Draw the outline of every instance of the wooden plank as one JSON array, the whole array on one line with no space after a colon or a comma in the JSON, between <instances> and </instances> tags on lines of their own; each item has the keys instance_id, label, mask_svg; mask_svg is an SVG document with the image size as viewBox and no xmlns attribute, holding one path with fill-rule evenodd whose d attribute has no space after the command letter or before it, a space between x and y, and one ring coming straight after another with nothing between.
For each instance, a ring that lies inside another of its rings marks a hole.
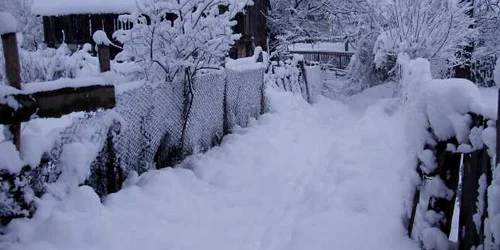
<instances>
[{"instance_id":1,"label":"wooden plank","mask_svg":"<svg viewBox=\"0 0 500 250\"><path fill-rule=\"evenodd\" d=\"M101 109L110 109L114 107L116 103L115 97L114 86L102 86L92 86L73 88L64 88L51 91L39 92L31 94L20 94L11 96L18 102L20 107L16 110L4 104L0 104L0 123L5 125L17 122L25 122L35 117L52 118L58 118L64 115L79 111L84 111L89 112Z\"/></svg>"},{"instance_id":2,"label":"wooden plank","mask_svg":"<svg viewBox=\"0 0 500 250\"><path fill-rule=\"evenodd\" d=\"M458 141L454 138L447 141L438 143L435 149L438 167L435 174L436 174L443 180L446 187L454 192L452 199L448 200L443 198L438 198L434 197L429 203L429 209L436 211L439 214L445 215L446 220L439 224L439 228L447 235L449 236L451 232L451 227L456 197L456 192L458 189L460 165L461 163L461 154L449 152L446 149L448 144L458 145Z\"/></svg>"},{"instance_id":3,"label":"wooden plank","mask_svg":"<svg viewBox=\"0 0 500 250\"><path fill-rule=\"evenodd\" d=\"M484 174L489 182L490 176L489 172L490 166L490 158L486 149L483 150L464 155L464 174L462 184L462 192L459 225L459 250L468 250L483 244L484 242L484 221L486 217L487 210L487 200L484 196L483 210L484 212L481 219L482 224L480 228L477 228L474 220L474 216L477 212L477 203L479 196L478 190L479 188L479 179Z\"/></svg>"}]
</instances>

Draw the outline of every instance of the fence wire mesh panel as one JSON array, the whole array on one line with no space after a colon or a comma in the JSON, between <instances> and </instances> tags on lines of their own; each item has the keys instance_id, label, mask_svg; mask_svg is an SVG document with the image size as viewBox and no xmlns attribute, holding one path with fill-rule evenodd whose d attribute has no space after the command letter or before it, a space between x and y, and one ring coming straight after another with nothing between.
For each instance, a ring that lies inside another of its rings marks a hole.
<instances>
[{"instance_id":1,"label":"fence wire mesh panel","mask_svg":"<svg viewBox=\"0 0 500 250\"><path fill-rule=\"evenodd\" d=\"M117 107L115 109L121 118L124 125L121 132L116 141L116 147L117 157L122 167L127 171L133 170L141 173L154 167L155 156L161 143L165 141L164 137L168 138L167 144L171 147L179 146L182 120L182 110L183 106L182 91L183 87L181 83L177 82L172 82L168 83L162 83L156 86L152 86L147 84L138 89L132 90L119 95Z\"/></svg>"},{"instance_id":2,"label":"fence wire mesh panel","mask_svg":"<svg viewBox=\"0 0 500 250\"><path fill-rule=\"evenodd\" d=\"M226 86L227 116L230 129L235 126L239 126L243 127L247 126L250 117L255 118L258 116L261 111L261 106L263 102L262 97L263 99L262 93L264 86L264 68L254 70L246 71L227 70L227 88Z\"/></svg>"},{"instance_id":3,"label":"fence wire mesh panel","mask_svg":"<svg viewBox=\"0 0 500 250\"><path fill-rule=\"evenodd\" d=\"M195 152L203 151L217 144L222 138L224 133L223 129L224 115L224 96L225 74L221 72L216 74L205 75L195 78L192 83L193 91L193 101L187 105L187 112L188 118L186 124L183 152Z\"/></svg>"}]
</instances>

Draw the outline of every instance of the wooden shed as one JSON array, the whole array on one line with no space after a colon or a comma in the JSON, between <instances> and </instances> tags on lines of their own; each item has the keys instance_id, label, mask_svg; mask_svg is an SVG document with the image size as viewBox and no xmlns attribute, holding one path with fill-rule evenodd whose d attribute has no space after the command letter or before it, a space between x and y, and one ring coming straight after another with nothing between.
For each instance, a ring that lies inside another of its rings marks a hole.
<instances>
[{"instance_id":1,"label":"wooden shed","mask_svg":"<svg viewBox=\"0 0 500 250\"><path fill-rule=\"evenodd\" d=\"M132 12L136 5L135 0L85 0L81 1L69 0L33 0L32 12L43 17L44 39L45 43L50 47L59 47L64 41L70 49L75 49L80 45L87 43L93 44L92 36L95 31L100 30L104 30L109 38L117 30L124 28L130 28L131 24L118 21L119 15ZM120 51L116 48L111 47L112 56Z\"/></svg>"},{"instance_id":2,"label":"wooden shed","mask_svg":"<svg viewBox=\"0 0 500 250\"><path fill-rule=\"evenodd\" d=\"M117 19L120 15L132 12L136 7L136 0L49 0L34 0L32 10L34 14L43 16L44 38L45 43L50 47L59 47L63 42L67 43L69 48L74 50L80 45L87 43L93 44L92 34L98 30L104 30L110 38L116 30L131 28L132 24L121 22ZM230 57L237 58L244 57L252 55L255 47L260 46L267 49L267 42L266 13L269 6L269 0L253 0L254 4L251 6L247 6L244 13L239 13L236 17L238 24L235 28L236 33L242 34L242 38L238 41L230 53ZM119 49L111 47L113 58L119 51Z\"/></svg>"}]
</instances>

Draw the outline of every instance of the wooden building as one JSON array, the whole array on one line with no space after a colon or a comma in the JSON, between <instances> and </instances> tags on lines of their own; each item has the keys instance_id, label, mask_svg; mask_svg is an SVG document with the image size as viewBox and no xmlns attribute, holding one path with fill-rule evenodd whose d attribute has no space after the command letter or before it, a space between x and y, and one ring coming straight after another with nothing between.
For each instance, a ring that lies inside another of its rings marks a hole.
<instances>
[{"instance_id":1,"label":"wooden building","mask_svg":"<svg viewBox=\"0 0 500 250\"><path fill-rule=\"evenodd\" d=\"M264 51L267 51L268 43L267 21L266 14L269 8L269 0L253 0L254 4L247 7L245 13L240 13L235 17L238 23L235 29L235 33L238 33L242 35L241 39L236 42L236 46L231 50L230 56L233 58L240 58L253 55L254 48L258 46L262 47Z\"/></svg>"},{"instance_id":2,"label":"wooden building","mask_svg":"<svg viewBox=\"0 0 500 250\"><path fill-rule=\"evenodd\" d=\"M59 47L64 41L70 49L76 50L78 46L88 43L94 44L92 37L93 33L98 30L104 30L110 39L116 30L131 28L132 24L120 22L117 18L122 14L131 13L136 7L136 0L61 0L57 1L43 0L34 0L32 12L43 17L44 37L45 43L50 47ZM254 5L246 8L245 13L239 13L236 17L238 24L235 28L235 32L242 34L242 37L237 43L230 53L231 57L236 58L244 57L252 55L255 47L260 46L265 49L267 45L266 17L265 16L268 6L268 0L253 0ZM119 48L111 47L111 52L113 57L119 52Z\"/></svg>"},{"instance_id":3,"label":"wooden building","mask_svg":"<svg viewBox=\"0 0 500 250\"><path fill-rule=\"evenodd\" d=\"M136 5L135 0L115 0L111 1L105 0L85 0L81 1L69 0L50 1L44 0L34 0L32 10L34 14L42 16L43 18L44 40L48 47L59 47L64 41L70 49L76 50L78 46L87 43L94 43L92 37L93 33L98 30L104 30L109 38L117 30L124 28L131 28L131 24L118 21L119 15L132 12ZM119 48L111 47L111 54L115 55L119 52Z\"/></svg>"}]
</instances>

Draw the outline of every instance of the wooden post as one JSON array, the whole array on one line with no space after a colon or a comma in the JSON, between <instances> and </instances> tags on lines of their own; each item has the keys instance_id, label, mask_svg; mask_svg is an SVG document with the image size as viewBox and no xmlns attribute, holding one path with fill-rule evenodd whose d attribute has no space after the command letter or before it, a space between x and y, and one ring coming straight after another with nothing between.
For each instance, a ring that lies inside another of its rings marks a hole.
<instances>
[{"instance_id":1,"label":"wooden post","mask_svg":"<svg viewBox=\"0 0 500 250\"><path fill-rule=\"evenodd\" d=\"M110 50L108 45L99 44L98 46L97 44L98 52L98 56L100 67L100 71L103 73L111 70L110 55Z\"/></svg>"},{"instance_id":2,"label":"wooden post","mask_svg":"<svg viewBox=\"0 0 500 250\"><path fill-rule=\"evenodd\" d=\"M8 84L14 88L21 89L21 77L20 70L19 53L18 51L16 33L8 33L1 36L3 45L4 56L5 60L5 70ZM17 149L19 152L21 145L21 138L20 134L21 130L21 122L17 122L13 124L8 126L8 128L13 138L11 138Z\"/></svg>"},{"instance_id":3,"label":"wooden post","mask_svg":"<svg viewBox=\"0 0 500 250\"><path fill-rule=\"evenodd\" d=\"M498 96L497 113L497 121L496 125L497 129L496 140L497 141L496 146L496 159L495 164L497 164L493 167L496 167L499 163L500 165L500 88L499 91ZM496 83L499 84L500 84L500 83Z\"/></svg>"}]
</instances>

